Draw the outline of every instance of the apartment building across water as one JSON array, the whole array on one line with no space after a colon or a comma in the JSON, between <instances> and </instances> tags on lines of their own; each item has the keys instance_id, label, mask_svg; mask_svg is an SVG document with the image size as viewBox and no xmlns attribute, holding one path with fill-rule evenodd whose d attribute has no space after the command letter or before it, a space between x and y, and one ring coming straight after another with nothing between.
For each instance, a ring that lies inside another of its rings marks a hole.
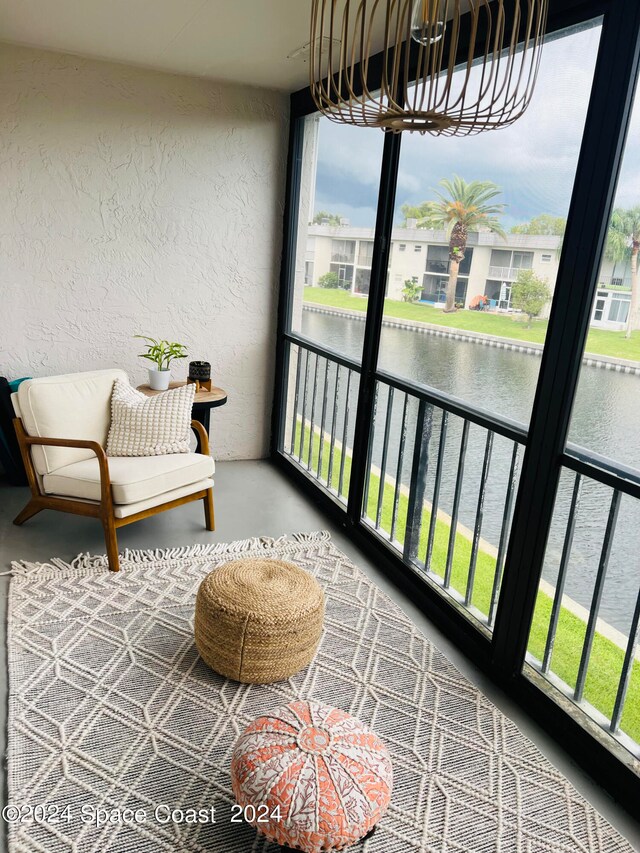
<instances>
[{"instance_id":1,"label":"apartment building across water","mask_svg":"<svg viewBox=\"0 0 640 853\"><path fill-rule=\"evenodd\" d=\"M512 312L511 289L521 269L532 269L538 277L546 279L552 292L556 282L561 242L560 236L508 234L506 241L495 233L470 233L464 261L460 264L455 300L468 308L476 296L483 295L489 299L489 310ZM355 227L344 224L337 226L311 224L307 230L307 248L304 276L306 286L317 286L320 278L329 271L337 273L342 286L355 295L367 296L369 290L374 233L372 229ZM438 306L445 302L449 268L448 240L444 232L408 227L394 229L387 279L387 297L401 301L404 284L409 280L422 286L420 301ZM592 326L618 330L625 329L630 305L630 273L628 265L605 261L601 272L598 292L592 315ZM540 316L547 316L551 305L547 305Z\"/></svg>"}]
</instances>

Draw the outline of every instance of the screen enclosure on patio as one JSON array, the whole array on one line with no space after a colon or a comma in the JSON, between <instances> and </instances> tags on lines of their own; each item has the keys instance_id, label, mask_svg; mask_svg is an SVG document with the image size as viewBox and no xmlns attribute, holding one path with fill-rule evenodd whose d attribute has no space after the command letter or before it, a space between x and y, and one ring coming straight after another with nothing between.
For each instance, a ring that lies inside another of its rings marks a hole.
<instances>
[{"instance_id":1,"label":"screen enclosure on patio","mask_svg":"<svg viewBox=\"0 0 640 853\"><path fill-rule=\"evenodd\" d=\"M386 133L334 123L316 114L308 89L292 96L272 447L278 465L315 498L456 643L546 726L611 793L629 806L640 794L640 666L635 645L640 609L640 446L637 435L640 389L637 258L640 247L640 147L629 129L640 125L640 103L634 108L640 46L640 6L630 0L586 2L553 2L537 90L525 117L504 130L461 139ZM447 223L438 213L437 200L478 190L473 181L491 190L498 212L470 226L462 256L452 250ZM374 88L379 67L371 63L369 87ZM443 311L448 299L458 310Z\"/></svg>"}]
</instances>

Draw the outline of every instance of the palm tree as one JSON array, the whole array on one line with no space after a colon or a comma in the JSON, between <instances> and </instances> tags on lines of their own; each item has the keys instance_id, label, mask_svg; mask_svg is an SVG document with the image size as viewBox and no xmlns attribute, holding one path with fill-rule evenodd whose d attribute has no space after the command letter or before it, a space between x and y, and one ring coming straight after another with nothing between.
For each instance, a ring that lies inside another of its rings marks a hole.
<instances>
[{"instance_id":1,"label":"palm tree","mask_svg":"<svg viewBox=\"0 0 640 853\"><path fill-rule=\"evenodd\" d=\"M630 259L631 271L631 299L625 337L630 338L631 334L638 326L638 255L640 251L640 205L630 209L615 209L612 215L608 233L606 254L615 263Z\"/></svg>"},{"instance_id":2,"label":"palm tree","mask_svg":"<svg viewBox=\"0 0 640 853\"><path fill-rule=\"evenodd\" d=\"M455 174L452 181L444 179L439 182L446 192L434 191L439 201L431 201L424 204L425 215L418 223L418 227L445 230L449 237L449 278L447 286L445 312L452 312L456 310L455 303L456 288L460 265L464 259L469 232L483 230L487 230L507 238L497 218L504 213L506 205L502 203L489 204L502 190L491 181L473 181L469 183Z\"/></svg>"}]
</instances>

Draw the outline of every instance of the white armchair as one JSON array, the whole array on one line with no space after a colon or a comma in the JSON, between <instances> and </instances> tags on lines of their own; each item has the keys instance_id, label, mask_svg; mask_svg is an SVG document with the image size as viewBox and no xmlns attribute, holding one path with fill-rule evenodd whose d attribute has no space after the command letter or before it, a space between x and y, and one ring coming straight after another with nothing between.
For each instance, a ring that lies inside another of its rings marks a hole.
<instances>
[{"instance_id":1,"label":"white armchair","mask_svg":"<svg viewBox=\"0 0 640 853\"><path fill-rule=\"evenodd\" d=\"M202 453L184 453L142 457L107 457L105 447L110 424L110 402L114 381L118 379L128 382L127 376L122 370L113 369L28 380L22 383L12 399L16 416L14 423L32 495L30 500L13 522L19 526L44 509L52 509L100 519L104 529L109 567L112 571L120 570L116 532L119 527L195 500L203 500L206 529L214 531L213 484L214 462L209 453L208 436L203 426L195 420L191 425L200 438Z\"/></svg>"}]
</instances>

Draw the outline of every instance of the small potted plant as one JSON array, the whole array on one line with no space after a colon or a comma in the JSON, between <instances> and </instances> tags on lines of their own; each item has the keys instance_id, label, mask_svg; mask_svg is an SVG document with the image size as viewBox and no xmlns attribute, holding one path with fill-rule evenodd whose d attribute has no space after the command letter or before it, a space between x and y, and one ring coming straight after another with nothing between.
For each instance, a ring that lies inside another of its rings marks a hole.
<instances>
[{"instance_id":1,"label":"small potted plant","mask_svg":"<svg viewBox=\"0 0 640 853\"><path fill-rule=\"evenodd\" d=\"M135 337L146 341L146 352L140 354L140 356L152 362L154 366L148 369L150 387L155 390L162 391L168 389L170 381L170 365L172 361L185 358L188 354L184 345L174 342L169 342L165 340L157 340L147 336L137 335Z\"/></svg>"}]
</instances>

